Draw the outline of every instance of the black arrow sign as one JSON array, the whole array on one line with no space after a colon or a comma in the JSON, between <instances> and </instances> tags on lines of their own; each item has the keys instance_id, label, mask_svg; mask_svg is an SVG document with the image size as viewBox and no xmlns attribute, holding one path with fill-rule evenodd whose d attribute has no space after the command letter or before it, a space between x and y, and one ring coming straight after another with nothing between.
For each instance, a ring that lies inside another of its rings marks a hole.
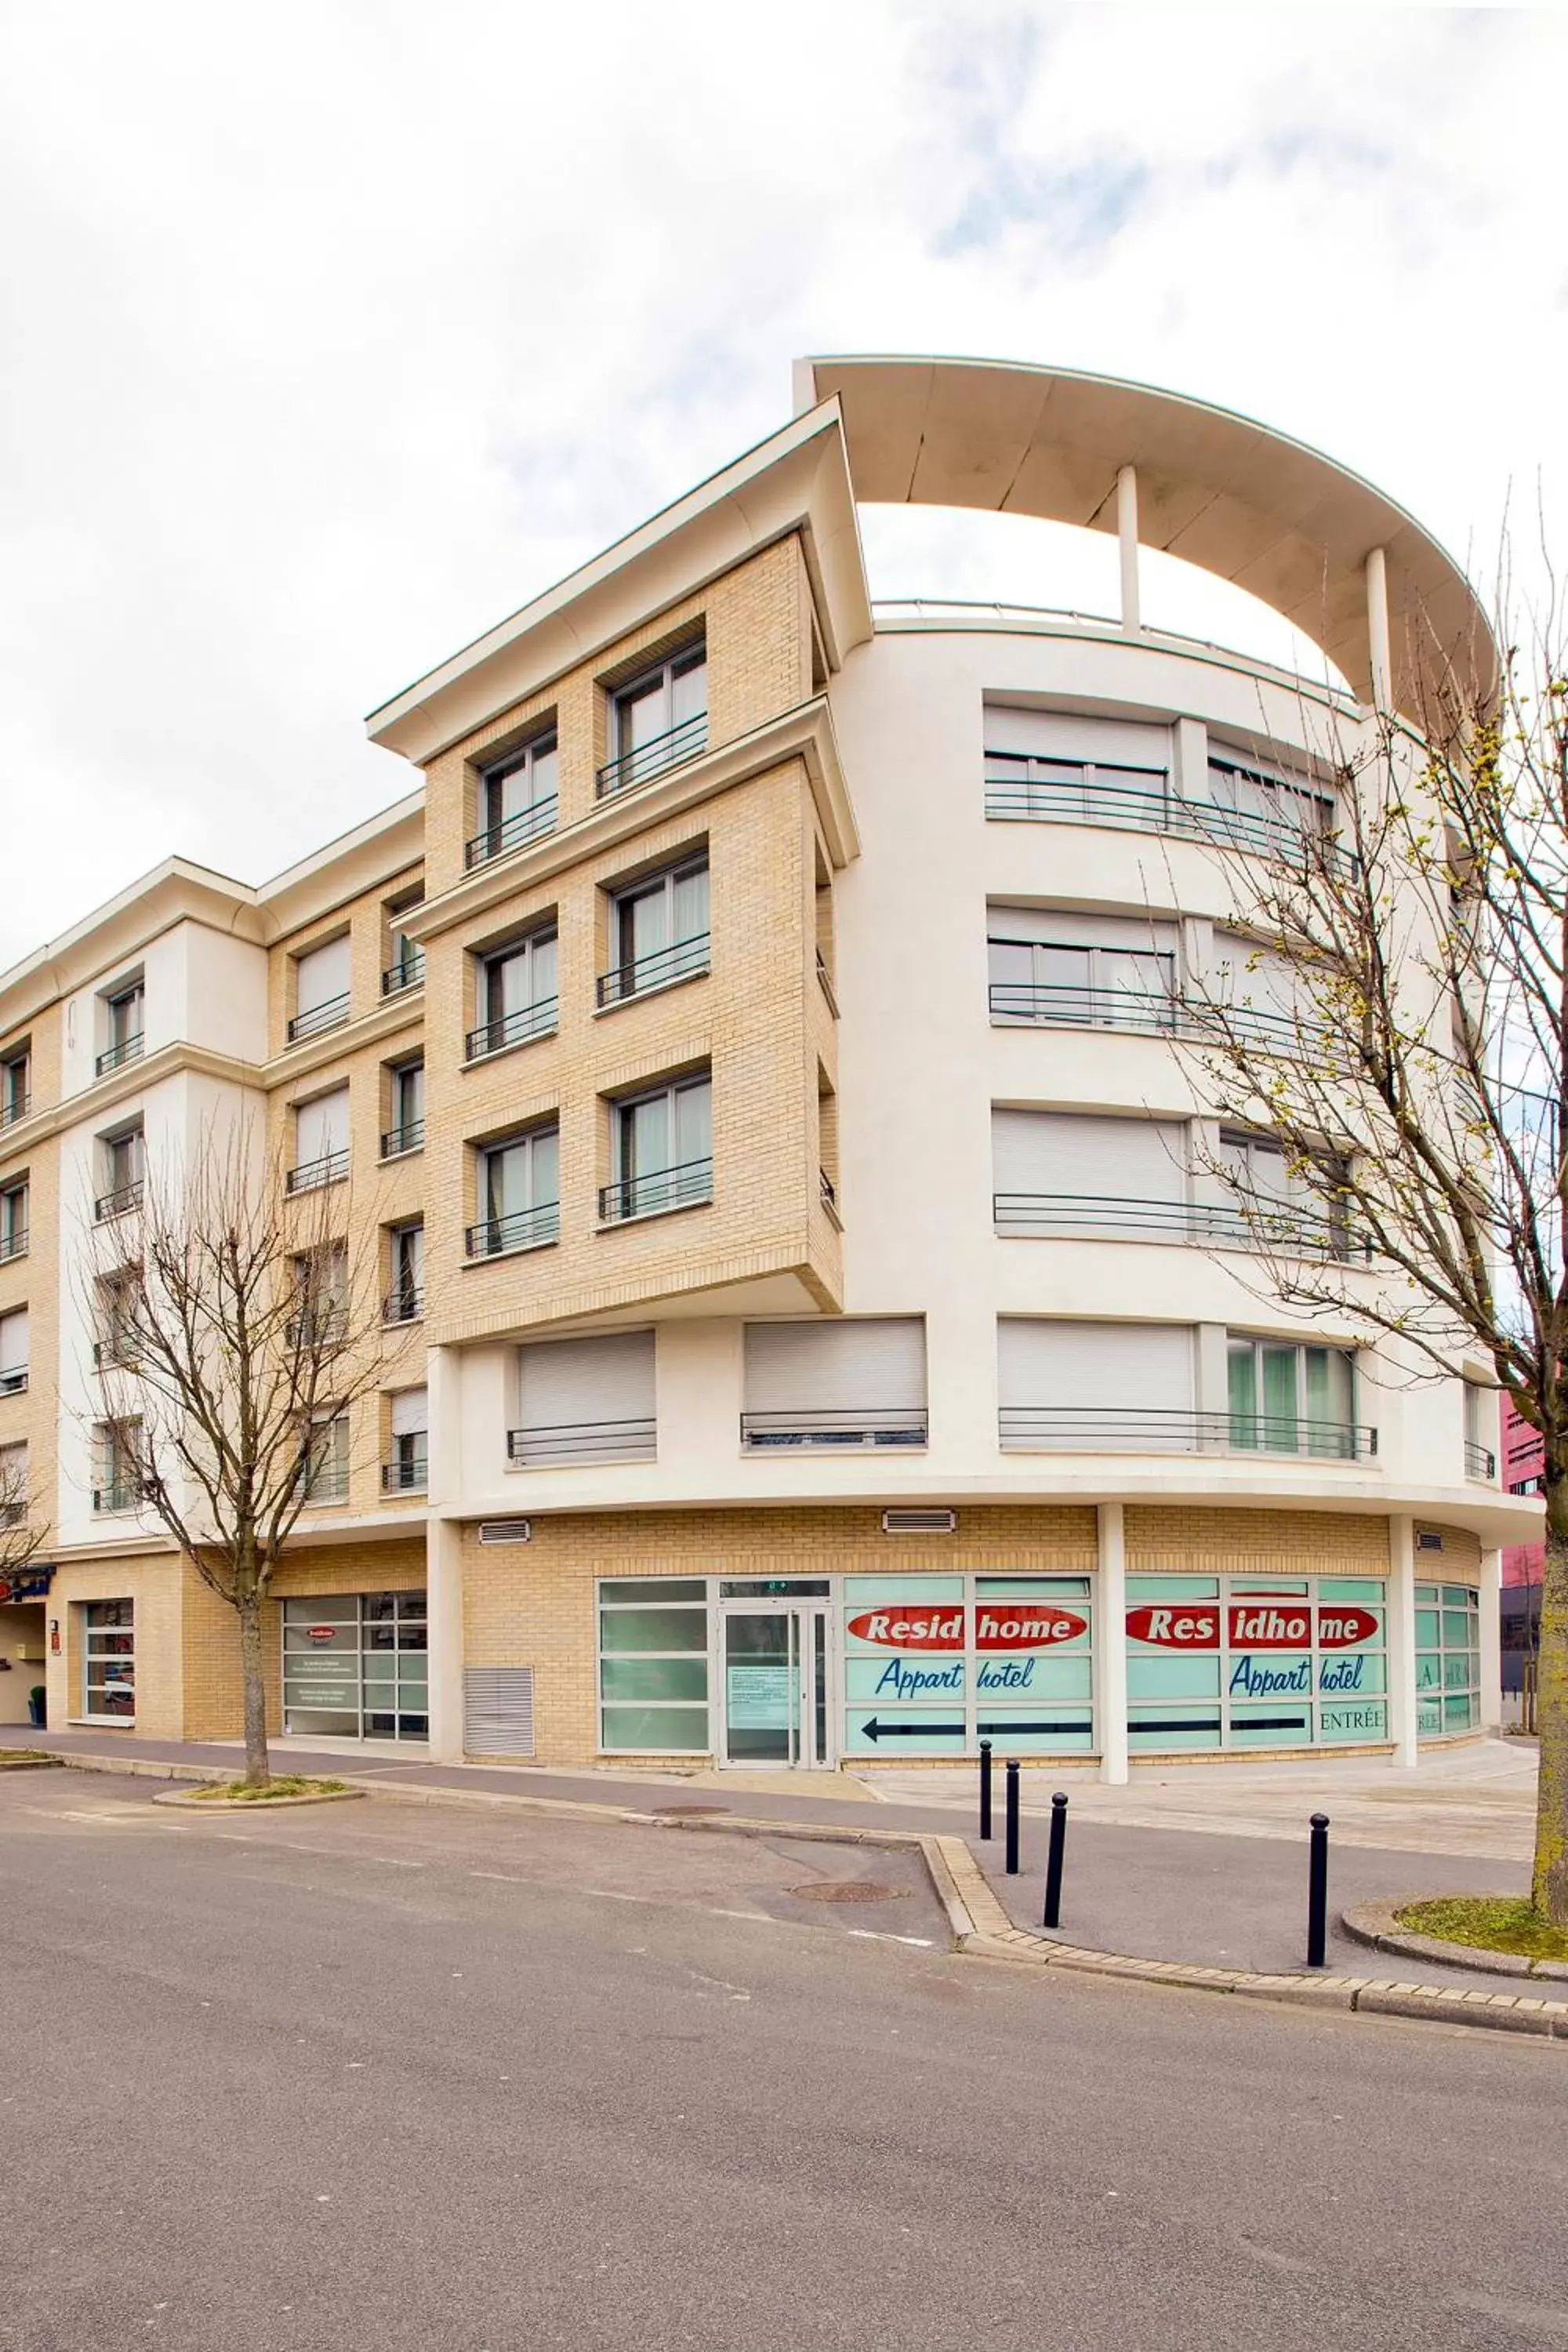
<instances>
[{"instance_id":1,"label":"black arrow sign","mask_svg":"<svg viewBox=\"0 0 1568 2352\"><path fill-rule=\"evenodd\" d=\"M991 1722L982 1721L977 1725L980 1737L1004 1737L1013 1734L1046 1735L1049 1734L1083 1733L1089 1727L1085 1721L1020 1720L1010 1717Z\"/></svg>"},{"instance_id":2,"label":"black arrow sign","mask_svg":"<svg viewBox=\"0 0 1568 2352\"><path fill-rule=\"evenodd\" d=\"M875 1743L884 1737L951 1737L962 1738L965 1730L963 1723L933 1722L916 1719L880 1722L873 1716L863 1727L865 1736Z\"/></svg>"}]
</instances>

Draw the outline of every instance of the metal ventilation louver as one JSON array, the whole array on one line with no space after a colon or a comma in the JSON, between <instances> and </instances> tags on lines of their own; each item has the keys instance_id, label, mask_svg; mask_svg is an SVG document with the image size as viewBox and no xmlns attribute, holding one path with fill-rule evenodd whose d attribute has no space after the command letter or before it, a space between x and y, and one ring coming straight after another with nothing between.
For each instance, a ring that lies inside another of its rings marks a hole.
<instances>
[{"instance_id":1,"label":"metal ventilation louver","mask_svg":"<svg viewBox=\"0 0 1568 2352\"><path fill-rule=\"evenodd\" d=\"M464 1753L470 1758L490 1756L524 1757L534 1753L533 1694L533 1668L524 1667L468 1667L464 1673Z\"/></svg>"},{"instance_id":2,"label":"metal ventilation louver","mask_svg":"<svg viewBox=\"0 0 1568 2352\"><path fill-rule=\"evenodd\" d=\"M882 1513L882 1530L888 1534L948 1534L956 1531L957 1515L953 1508L889 1508Z\"/></svg>"},{"instance_id":3,"label":"metal ventilation louver","mask_svg":"<svg viewBox=\"0 0 1568 2352\"><path fill-rule=\"evenodd\" d=\"M481 1545L496 1545L526 1543L531 1540L531 1522L527 1518L509 1518L479 1523L479 1539Z\"/></svg>"}]
</instances>

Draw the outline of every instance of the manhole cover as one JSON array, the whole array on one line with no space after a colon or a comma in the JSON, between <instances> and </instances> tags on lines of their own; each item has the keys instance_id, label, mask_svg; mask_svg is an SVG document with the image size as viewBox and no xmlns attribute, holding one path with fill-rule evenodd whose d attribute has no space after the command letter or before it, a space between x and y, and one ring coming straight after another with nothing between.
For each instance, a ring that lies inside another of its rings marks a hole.
<instances>
[{"instance_id":1,"label":"manhole cover","mask_svg":"<svg viewBox=\"0 0 1568 2352\"><path fill-rule=\"evenodd\" d=\"M729 1807L697 1803L666 1805L654 1809L654 1818L663 1819L724 1814L730 1811Z\"/></svg>"},{"instance_id":2,"label":"manhole cover","mask_svg":"<svg viewBox=\"0 0 1568 2352\"><path fill-rule=\"evenodd\" d=\"M838 1903L881 1902L905 1898L909 1889L873 1882L816 1882L787 1890L796 1899Z\"/></svg>"}]
</instances>

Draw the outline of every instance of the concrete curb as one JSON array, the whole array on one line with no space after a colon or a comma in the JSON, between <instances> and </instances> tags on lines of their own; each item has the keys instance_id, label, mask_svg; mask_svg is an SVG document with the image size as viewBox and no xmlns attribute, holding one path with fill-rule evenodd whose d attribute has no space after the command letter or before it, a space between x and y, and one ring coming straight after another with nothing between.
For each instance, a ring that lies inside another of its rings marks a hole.
<instances>
[{"instance_id":1,"label":"concrete curb","mask_svg":"<svg viewBox=\"0 0 1568 2352\"><path fill-rule=\"evenodd\" d=\"M368 1793L363 1788L346 1787L338 1790L289 1794L263 1799L225 1799L205 1798L194 1790L173 1789L153 1796L153 1803L208 1813L272 1811L287 1808L333 1803L360 1798Z\"/></svg>"},{"instance_id":2,"label":"concrete curb","mask_svg":"<svg viewBox=\"0 0 1568 2352\"><path fill-rule=\"evenodd\" d=\"M1299 2007L1422 2020L1525 2033L1568 2042L1568 2002L1466 1988L1440 1988L1400 1981L1324 1975L1270 1975L1137 1958L1068 1946L1015 1926L963 1839L939 1836L924 1842L937 1852L932 1875L963 1952L997 1960L1274 2001Z\"/></svg>"},{"instance_id":3,"label":"concrete curb","mask_svg":"<svg viewBox=\"0 0 1568 2352\"><path fill-rule=\"evenodd\" d=\"M1342 1915L1341 1925L1352 1940L1399 1956L1431 1960L1478 1973L1568 1984L1568 1962L1542 1960L1429 1937L1401 1926L1397 1915L1410 1904L1427 1898L1411 1895L1388 1903L1369 1903L1352 1906Z\"/></svg>"}]
</instances>

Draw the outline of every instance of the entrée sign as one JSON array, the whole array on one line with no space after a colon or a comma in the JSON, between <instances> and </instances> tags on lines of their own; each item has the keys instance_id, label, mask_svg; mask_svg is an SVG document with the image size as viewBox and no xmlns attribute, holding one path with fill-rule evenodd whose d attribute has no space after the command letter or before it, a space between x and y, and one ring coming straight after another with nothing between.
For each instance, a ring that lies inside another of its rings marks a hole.
<instances>
[{"instance_id":1,"label":"entr\u00e9e sign","mask_svg":"<svg viewBox=\"0 0 1568 2352\"><path fill-rule=\"evenodd\" d=\"M905 1652L954 1652L965 1649L965 1611L961 1607L937 1605L867 1611L847 1620L847 1633L860 1641ZM974 1648L984 1651L1037 1651L1079 1638L1089 1632L1089 1622L1082 1614L1052 1605L1033 1603L1014 1609L980 1606L975 1609Z\"/></svg>"},{"instance_id":2,"label":"entr\u00e9e sign","mask_svg":"<svg viewBox=\"0 0 1568 2352\"><path fill-rule=\"evenodd\" d=\"M1312 1646L1314 1606L1307 1601L1246 1601L1231 1604L1228 1611L1228 1646L1254 1650L1301 1651ZM1216 1650L1219 1646L1220 1611L1216 1605L1146 1604L1128 1610L1126 1624L1128 1638L1155 1647ZM1377 1638L1380 1620L1368 1610L1341 1604L1318 1603L1315 1612L1319 1649L1349 1649Z\"/></svg>"}]
</instances>

